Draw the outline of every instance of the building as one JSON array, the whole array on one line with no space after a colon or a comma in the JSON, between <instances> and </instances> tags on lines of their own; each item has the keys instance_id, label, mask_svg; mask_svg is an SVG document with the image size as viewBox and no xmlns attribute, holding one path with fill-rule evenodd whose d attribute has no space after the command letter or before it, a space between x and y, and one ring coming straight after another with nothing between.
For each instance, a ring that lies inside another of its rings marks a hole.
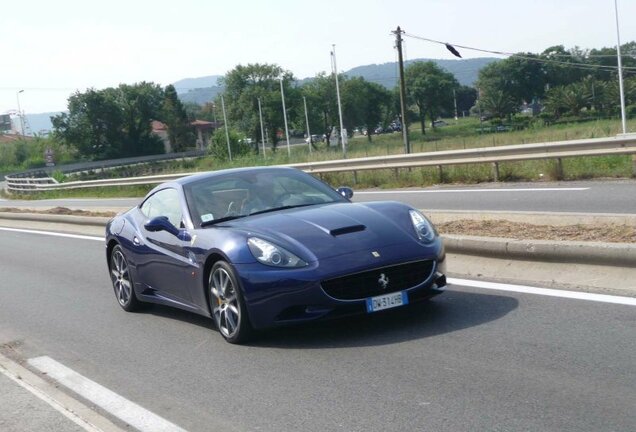
<instances>
[{"instance_id":1,"label":"building","mask_svg":"<svg viewBox=\"0 0 636 432\"><path fill-rule=\"evenodd\" d=\"M154 119L151 123L152 129L152 133L158 136L162 141L164 146L164 150L166 154L172 152L172 148L170 142L168 134L168 129L167 125Z\"/></svg>"},{"instance_id":2,"label":"building","mask_svg":"<svg viewBox=\"0 0 636 432\"><path fill-rule=\"evenodd\" d=\"M204 150L210 146L210 140L211 136L218 127L218 125L216 122L212 122L200 120L196 120L190 123L195 129L196 135L196 148L199 150Z\"/></svg>"},{"instance_id":3,"label":"building","mask_svg":"<svg viewBox=\"0 0 636 432\"><path fill-rule=\"evenodd\" d=\"M195 129L196 139L195 145L197 150L206 150L209 146L211 137L214 132L219 126L216 122L212 122L201 120L194 120L189 124ZM151 121L152 133L159 137L163 141L165 153L171 153L173 150L169 140L168 127L165 123L155 120Z\"/></svg>"}]
</instances>

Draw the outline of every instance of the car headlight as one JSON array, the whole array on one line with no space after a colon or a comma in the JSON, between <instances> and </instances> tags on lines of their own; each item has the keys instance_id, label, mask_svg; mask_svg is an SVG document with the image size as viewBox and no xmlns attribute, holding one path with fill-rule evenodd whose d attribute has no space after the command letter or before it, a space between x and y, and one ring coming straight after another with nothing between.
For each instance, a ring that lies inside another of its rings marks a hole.
<instances>
[{"instance_id":1,"label":"car headlight","mask_svg":"<svg viewBox=\"0 0 636 432\"><path fill-rule=\"evenodd\" d=\"M281 247L259 238L253 237L248 238L248 247L256 259L263 264L276 267L293 268L303 267L307 265L303 260Z\"/></svg>"},{"instance_id":2,"label":"car headlight","mask_svg":"<svg viewBox=\"0 0 636 432\"><path fill-rule=\"evenodd\" d=\"M418 237L422 241L426 242L430 242L434 240L437 234L434 228L425 216L418 211L414 210L410 210L409 212L413 226Z\"/></svg>"}]
</instances>

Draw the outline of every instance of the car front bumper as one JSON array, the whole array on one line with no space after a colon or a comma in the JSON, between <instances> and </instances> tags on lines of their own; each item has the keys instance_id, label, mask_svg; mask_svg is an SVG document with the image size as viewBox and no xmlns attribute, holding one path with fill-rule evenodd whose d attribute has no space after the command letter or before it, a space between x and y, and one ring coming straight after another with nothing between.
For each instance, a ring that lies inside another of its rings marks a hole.
<instances>
[{"instance_id":1,"label":"car front bumper","mask_svg":"<svg viewBox=\"0 0 636 432\"><path fill-rule=\"evenodd\" d=\"M351 299L333 298L323 289L322 282L331 279L362 272L377 271L379 275L385 268L423 260L432 261L432 267L427 277L410 286L396 290L388 289L387 293L401 291L407 294L409 304L425 300L443 292L446 286L445 267L445 258L442 247L435 256L410 257L410 259L384 260L380 262L353 263L347 260L347 267L343 266L343 257L337 257L325 260L320 263L313 263L302 269L280 269L266 268L261 264L242 264L236 265L239 274L250 321L254 328L261 329L321 319L326 319L358 314L367 313L366 301L370 296Z\"/></svg>"}]
</instances>

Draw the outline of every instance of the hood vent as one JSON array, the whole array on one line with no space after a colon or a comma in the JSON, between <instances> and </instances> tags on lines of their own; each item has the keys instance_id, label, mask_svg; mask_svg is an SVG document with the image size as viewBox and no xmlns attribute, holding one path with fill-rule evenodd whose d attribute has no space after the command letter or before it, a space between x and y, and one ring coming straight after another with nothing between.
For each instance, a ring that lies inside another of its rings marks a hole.
<instances>
[{"instance_id":1,"label":"hood vent","mask_svg":"<svg viewBox=\"0 0 636 432\"><path fill-rule=\"evenodd\" d=\"M330 234L335 237L337 236L355 232L363 231L366 229L365 225L353 225L351 226L333 229L329 231Z\"/></svg>"}]
</instances>

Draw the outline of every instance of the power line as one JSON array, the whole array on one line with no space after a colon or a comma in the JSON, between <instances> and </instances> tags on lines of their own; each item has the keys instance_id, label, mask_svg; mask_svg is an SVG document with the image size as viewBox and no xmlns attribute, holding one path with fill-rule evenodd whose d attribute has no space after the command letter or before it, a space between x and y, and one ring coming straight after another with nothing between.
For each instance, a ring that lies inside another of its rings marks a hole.
<instances>
[{"instance_id":1,"label":"power line","mask_svg":"<svg viewBox=\"0 0 636 432\"><path fill-rule=\"evenodd\" d=\"M554 64L582 69L593 70L605 70L614 71L618 70L618 66L601 65L597 65L585 63L570 62L548 59L526 55L501 51L491 50L467 46L459 44L451 43L452 46L468 50L476 51L491 54L519 58L531 61ZM446 45L446 42L415 35L409 33L405 33L405 36L437 44ZM623 70L631 70L636 71L636 67L623 67Z\"/></svg>"}]
</instances>

